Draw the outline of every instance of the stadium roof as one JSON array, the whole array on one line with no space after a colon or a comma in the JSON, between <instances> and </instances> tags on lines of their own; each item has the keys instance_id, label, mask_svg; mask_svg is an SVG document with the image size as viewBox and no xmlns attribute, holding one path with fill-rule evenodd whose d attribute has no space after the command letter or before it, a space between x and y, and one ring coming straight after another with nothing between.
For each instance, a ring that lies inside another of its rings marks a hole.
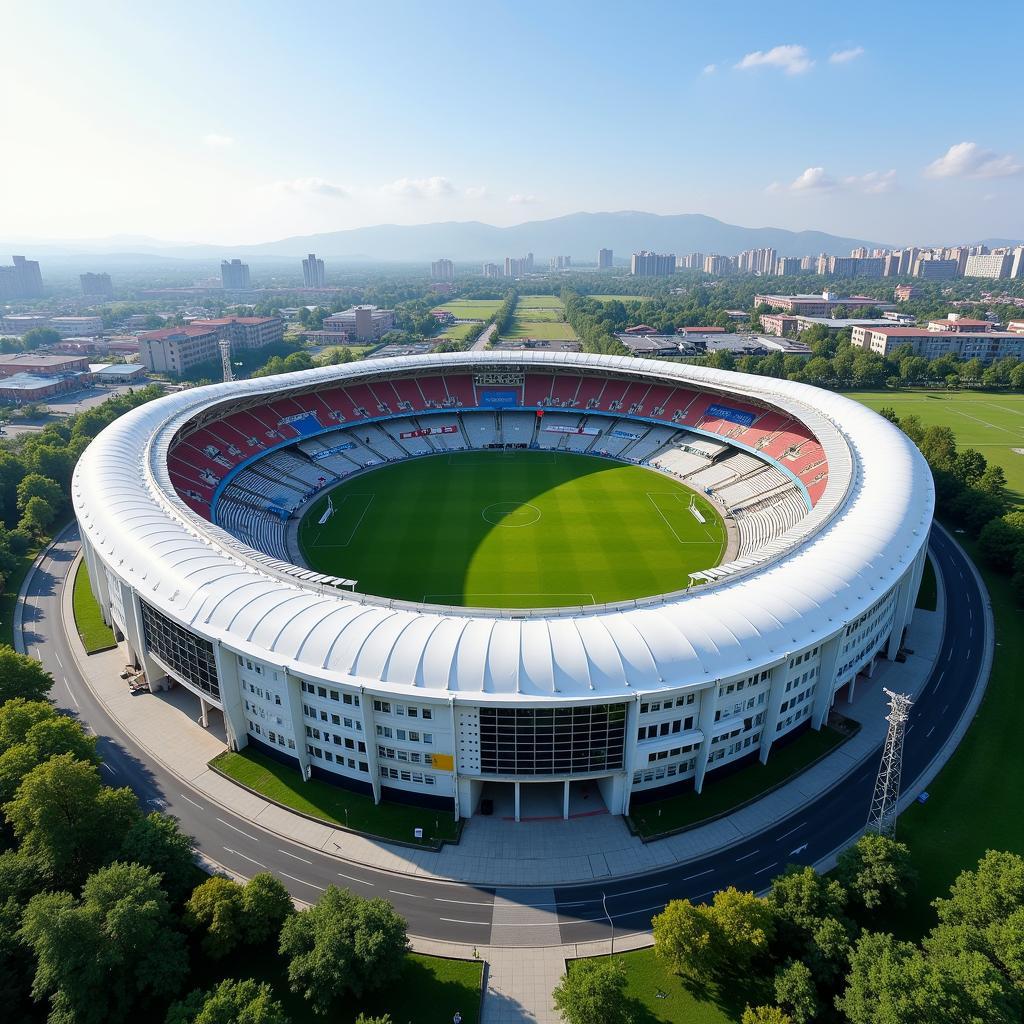
<instances>
[{"instance_id":1,"label":"stadium roof","mask_svg":"<svg viewBox=\"0 0 1024 1024\"><path fill-rule=\"evenodd\" d=\"M299 675L365 686L370 692L457 697L512 703L577 700L590 702L745 674L752 666L783 660L814 638L826 639L884 595L902 576L927 539L934 505L931 473L915 445L896 427L851 399L793 382L626 357L526 351L457 353L374 360L188 390L159 399L118 418L89 446L75 470L72 495L83 533L133 584L141 598L187 626ZM300 571L266 557L194 514L175 493L166 466L166 453L179 428L199 416L210 419L216 406L294 389L378 376L514 368L609 374L682 382L723 391L782 408L806 422L825 449L830 469L828 487L811 512L782 538L764 561L685 592L597 607L521 610L429 606L342 592L296 575Z\"/></svg>"}]
</instances>

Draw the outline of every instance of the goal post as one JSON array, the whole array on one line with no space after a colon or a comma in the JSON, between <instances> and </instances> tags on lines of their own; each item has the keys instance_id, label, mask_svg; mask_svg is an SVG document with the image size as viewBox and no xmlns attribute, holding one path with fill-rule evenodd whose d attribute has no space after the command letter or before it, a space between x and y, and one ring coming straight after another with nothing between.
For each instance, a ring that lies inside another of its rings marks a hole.
<instances>
[{"instance_id":1,"label":"goal post","mask_svg":"<svg viewBox=\"0 0 1024 1024\"><path fill-rule=\"evenodd\" d=\"M319 519L318 524L322 526L327 523L333 515L335 511L332 498L329 494L328 499L327 507Z\"/></svg>"},{"instance_id":2,"label":"goal post","mask_svg":"<svg viewBox=\"0 0 1024 1024\"><path fill-rule=\"evenodd\" d=\"M703 524L706 522L705 518L696 505L696 495L691 494L689 502L689 511L699 523Z\"/></svg>"}]
</instances>

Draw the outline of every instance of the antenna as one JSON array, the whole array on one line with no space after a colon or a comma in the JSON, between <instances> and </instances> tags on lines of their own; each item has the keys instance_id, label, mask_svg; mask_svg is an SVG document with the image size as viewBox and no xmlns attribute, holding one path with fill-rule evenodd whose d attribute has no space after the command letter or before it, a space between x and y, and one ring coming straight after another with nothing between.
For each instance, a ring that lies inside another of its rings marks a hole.
<instances>
[{"instance_id":1,"label":"antenna","mask_svg":"<svg viewBox=\"0 0 1024 1024\"><path fill-rule=\"evenodd\" d=\"M905 727L913 703L908 696L885 689L884 693L890 698L889 706L890 710L886 719L889 725L875 786L868 822L868 829L890 837L894 836L897 818Z\"/></svg>"},{"instance_id":2,"label":"antenna","mask_svg":"<svg viewBox=\"0 0 1024 1024\"><path fill-rule=\"evenodd\" d=\"M222 370L224 382L231 382L234 378L231 360L231 344L229 340L220 340L218 344L221 354Z\"/></svg>"}]
</instances>

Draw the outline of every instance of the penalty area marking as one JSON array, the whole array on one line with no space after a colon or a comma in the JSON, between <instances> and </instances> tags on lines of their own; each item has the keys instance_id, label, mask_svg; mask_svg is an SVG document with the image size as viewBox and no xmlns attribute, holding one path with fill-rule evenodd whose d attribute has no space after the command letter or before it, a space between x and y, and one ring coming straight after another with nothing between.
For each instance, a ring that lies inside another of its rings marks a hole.
<instances>
[{"instance_id":1,"label":"penalty area marking","mask_svg":"<svg viewBox=\"0 0 1024 1024\"><path fill-rule=\"evenodd\" d=\"M346 540L342 542L321 544L320 539L327 526L320 528L312 542L313 547L329 548L345 548L350 545L370 506L375 497L375 493L354 493L345 495L341 504L335 507L335 516L337 516L353 498L365 499L365 504L361 513L353 525Z\"/></svg>"},{"instance_id":2,"label":"penalty area marking","mask_svg":"<svg viewBox=\"0 0 1024 1024\"><path fill-rule=\"evenodd\" d=\"M509 528L519 528L532 525L540 520L542 516L541 510L531 503L512 500L493 503L487 506L480 512L484 521L492 525ZM516 521L506 521L512 519Z\"/></svg>"},{"instance_id":3,"label":"penalty area marking","mask_svg":"<svg viewBox=\"0 0 1024 1024\"><path fill-rule=\"evenodd\" d=\"M684 545L692 544L703 545L711 543L718 545L721 549L722 543L711 536L705 524L701 524L701 528L707 539L703 540L682 540L655 499L655 495L667 496L675 499L677 503L681 503L685 497L674 492L645 492L649 500L679 544ZM687 500L689 496L685 496Z\"/></svg>"}]
</instances>

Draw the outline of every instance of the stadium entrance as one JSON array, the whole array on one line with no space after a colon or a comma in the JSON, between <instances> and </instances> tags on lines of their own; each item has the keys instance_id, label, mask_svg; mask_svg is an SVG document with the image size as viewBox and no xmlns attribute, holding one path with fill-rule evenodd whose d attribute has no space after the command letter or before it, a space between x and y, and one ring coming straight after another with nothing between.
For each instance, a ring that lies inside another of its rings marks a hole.
<instances>
[{"instance_id":1,"label":"stadium entrance","mask_svg":"<svg viewBox=\"0 0 1024 1024\"><path fill-rule=\"evenodd\" d=\"M486 782L483 786L480 800L476 813L516 821L566 820L572 818L609 813L600 789L599 780L586 779L577 781L551 782Z\"/></svg>"}]
</instances>

